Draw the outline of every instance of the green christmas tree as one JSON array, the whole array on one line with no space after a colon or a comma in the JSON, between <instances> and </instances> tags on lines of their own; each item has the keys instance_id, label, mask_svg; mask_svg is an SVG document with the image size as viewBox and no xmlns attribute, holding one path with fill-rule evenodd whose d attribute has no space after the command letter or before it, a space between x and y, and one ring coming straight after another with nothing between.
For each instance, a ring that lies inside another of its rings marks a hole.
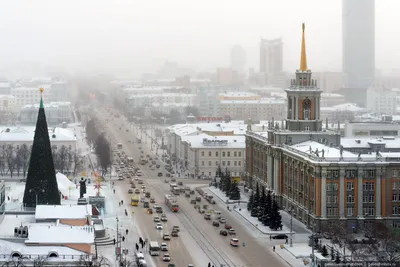
<instances>
[{"instance_id":1,"label":"green christmas tree","mask_svg":"<svg viewBox=\"0 0 400 267\"><path fill-rule=\"evenodd\" d=\"M265 205L263 208L262 220L263 224L269 226L270 222L271 213L272 209L272 199L271 192L269 189L266 195Z\"/></svg>"},{"instance_id":2,"label":"green christmas tree","mask_svg":"<svg viewBox=\"0 0 400 267\"><path fill-rule=\"evenodd\" d=\"M46 117L42 97L40 98L40 104L33 143L31 153L23 201L24 207L36 207L37 204L60 205L60 198L54 165L50 141ZM41 87L40 91L42 94L43 90Z\"/></svg>"},{"instance_id":3,"label":"green christmas tree","mask_svg":"<svg viewBox=\"0 0 400 267\"><path fill-rule=\"evenodd\" d=\"M277 203L276 200L273 200L270 216L270 224L269 226L271 230L277 230L281 228L282 228L282 217L279 211L279 208Z\"/></svg>"},{"instance_id":4,"label":"green christmas tree","mask_svg":"<svg viewBox=\"0 0 400 267\"><path fill-rule=\"evenodd\" d=\"M249 198L247 205L247 210L250 211L252 210L253 204L254 195L254 191L253 191Z\"/></svg>"},{"instance_id":5,"label":"green christmas tree","mask_svg":"<svg viewBox=\"0 0 400 267\"><path fill-rule=\"evenodd\" d=\"M230 189L230 199L233 200L240 200L240 190L238 186L238 183L235 181L233 181Z\"/></svg>"},{"instance_id":6,"label":"green christmas tree","mask_svg":"<svg viewBox=\"0 0 400 267\"><path fill-rule=\"evenodd\" d=\"M259 204L258 219L260 221L262 221L263 215L263 211L266 204L266 195L265 188L263 185L261 188L260 200Z\"/></svg>"},{"instance_id":7,"label":"green christmas tree","mask_svg":"<svg viewBox=\"0 0 400 267\"><path fill-rule=\"evenodd\" d=\"M257 182L253 199L253 203L251 212L251 216L253 217L257 217L258 215L259 205L260 201L260 197L259 186Z\"/></svg>"}]
</instances>

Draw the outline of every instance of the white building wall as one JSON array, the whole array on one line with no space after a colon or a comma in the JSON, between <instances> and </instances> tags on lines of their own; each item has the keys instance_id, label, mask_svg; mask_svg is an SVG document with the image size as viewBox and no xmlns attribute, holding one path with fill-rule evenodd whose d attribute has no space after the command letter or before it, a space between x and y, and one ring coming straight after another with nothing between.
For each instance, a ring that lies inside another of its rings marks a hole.
<instances>
[{"instance_id":1,"label":"white building wall","mask_svg":"<svg viewBox=\"0 0 400 267\"><path fill-rule=\"evenodd\" d=\"M392 115L396 113L396 92L386 89L371 88L367 90L367 99L366 104L367 108L371 110L371 111L379 114Z\"/></svg>"}]
</instances>

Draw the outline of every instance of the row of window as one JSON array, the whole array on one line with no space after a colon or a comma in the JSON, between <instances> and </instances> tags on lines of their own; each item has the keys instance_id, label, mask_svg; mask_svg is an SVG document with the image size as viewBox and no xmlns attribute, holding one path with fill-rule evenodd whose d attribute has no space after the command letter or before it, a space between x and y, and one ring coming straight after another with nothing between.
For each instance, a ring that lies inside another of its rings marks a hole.
<instances>
[{"instance_id":1,"label":"row of window","mask_svg":"<svg viewBox=\"0 0 400 267\"><path fill-rule=\"evenodd\" d=\"M221 161L222 166L231 166L231 161L222 161L222 163ZM241 166L241 161L232 161L233 162L233 166ZM216 161L214 166L218 166L220 165L219 161ZM208 166L213 166L212 163L212 161L208 161ZM205 166L205 161L202 161L201 164L203 166Z\"/></svg>"},{"instance_id":2,"label":"row of window","mask_svg":"<svg viewBox=\"0 0 400 267\"><path fill-rule=\"evenodd\" d=\"M240 151L234 151L233 153L233 157L240 157L242 156L242 152ZM231 152L229 151L225 152L224 150L221 154L222 154L222 157L228 156L226 157L231 157ZM215 151L215 156L218 157L219 157L219 151ZM210 157L212 156L212 152L210 150L208 153L209 158ZM205 157L205 153L203 150L201 153L201 156Z\"/></svg>"},{"instance_id":3,"label":"row of window","mask_svg":"<svg viewBox=\"0 0 400 267\"><path fill-rule=\"evenodd\" d=\"M233 177L237 177L241 175L240 174L239 172L231 172L231 176ZM212 177L212 172L209 172L208 175L210 177ZM201 172L201 175L204 176L205 176L205 172Z\"/></svg>"},{"instance_id":4,"label":"row of window","mask_svg":"<svg viewBox=\"0 0 400 267\"><path fill-rule=\"evenodd\" d=\"M340 171L338 170L328 170L327 173L327 178L339 178L340 174ZM346 170L345 173L345 177L350 178L354 178L358 176L358 171L356 170ZM376 171L371 169L372 170L366 170L366 174L365 172L366 177L371 178L375 177L376 173Z\"/></svg>"},{"instance_id":5,"label":"row of window","mask_svg":"<svg viewBox=\"0 0 400 267\"><path fill-rule=\"evenodd\" d=\"M363 215L370 216L374 216L375 214L375 209L373 206L369 206L367 207L363 207ZM327 211L327 216L338 216L338 208L328 208ZM346 215L349 216L355 216L355 207L351 206L347 207L346 208Z\"/></svg>"},{"instance_id":6,"label":"row of window","mask_svg":"<svg viewBox=\"0 0 400 267\"><path fill-rule=\"evenodd\" d=\"M375 196L373 195L364 195L363 198L363 203L375 203ZM337 204L338 202L338 196L326 196L326 200L328 204ZM355 201L355 196L353 195L347 195L346 198L346 203L349 204L353 204Z\"/></svg>"}]
</instances>

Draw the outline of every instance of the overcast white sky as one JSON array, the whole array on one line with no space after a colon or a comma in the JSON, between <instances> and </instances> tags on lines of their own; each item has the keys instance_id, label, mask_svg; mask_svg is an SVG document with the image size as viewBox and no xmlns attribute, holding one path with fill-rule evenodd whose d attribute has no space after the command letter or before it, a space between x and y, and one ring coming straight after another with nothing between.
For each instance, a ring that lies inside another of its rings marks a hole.
<instances>
[{"instance_id":1,"label":"overcast white sky","mask_svg":"<svg viewBox=\"0 0 400 267\"><path fill-rule=\"evenodd\" d=\"M146 71L166 60L174 60L182 64L209 68L229 65L229 50L235 44L240 44L246 49L249 67L258 67L258 45L260 37L271 38L282 37L284 42L284 70L293 71L298 67L300 46L301 23L306 21L309 67L315 71L326 70L341 70L341 0L176 0L48 0L5 1L0 2L0 66L23 61L35 61L46 64L65 65L69 67L83 66L87 67L106 66L113 68L130 66L133 70ZM400 61L398 50L400 46L398 21L399 0L378 0L376 4L376 67L385 69L397 68Z\"/></svg>"}]
</instances>

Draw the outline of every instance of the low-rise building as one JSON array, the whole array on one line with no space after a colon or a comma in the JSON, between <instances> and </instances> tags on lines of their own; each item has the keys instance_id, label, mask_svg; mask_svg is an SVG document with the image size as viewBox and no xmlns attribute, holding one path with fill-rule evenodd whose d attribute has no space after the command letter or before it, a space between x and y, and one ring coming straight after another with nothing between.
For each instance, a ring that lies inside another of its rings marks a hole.
<instances>
[{"instance_id":1,"label":"low-rise building","mask_svg":"<svg viewBox=\"0 0 400 267\"><path fill-rule=\"evenodd\" d=\"M57 125L63 123L63 122L70 123L73 121L73 113L72 106L70 102L51 102L48 104L46 104L46 108L45 110L47 122L50 125ZM38 110L39 108L39 104L29 104L31 105L26 105L21 108L19 116L19 123L26 125L35 125L36 123Z\"/></svg>"},{"instance_id":2,"label":"low-rise building","mask_svg":"<svg viewBox=\"0 0 400 267\"><path fill-rule=\"evenodd\" d=\"M367 90L366 99L366 107L373 112L380 114L387 115L392 115L396 114L396 99L397 93L387 88L370 88Z\"/></svg>"},{"instance_id":3,"label":"low-rise building","mask_svg":"<svg viewBox=\"0 0 400 267\"><path fill-rule=\"evenodd\" d=\"M14 96L10 95L0 95L0 112L3 113L15 113L16 111L16 101Z\"/></svg>"},{"instance_id":4,"label":"low-rise building","mask_svg":"<svg viewBox=\"0 0 400 267\"><path fill-rule=\"evenodd\" d=\"M186 167L188 174L192 177L214 178L216 176L216 172L219 166L223 170L228 170L231 174L233 178L240 178L244 169L245 155L245 136L212 136L204 134L193 136L186 136L182 142L185 151L187 149L187 162Z\"/></svg>"},{"instance_id":5,"label":"low-rise building","mask_svg":"<svg viewBox=\"0 0 400 267\"><path fill-rule=\"evenodd\" d=\"M51 87L50 83L45 85L37 87L33 87L19 86L11 89L11 95L15 97L15 104L18 109L23 107L24 106L39 103L42 96L44 103L48 103L52 96L51 95ZM41 93L38 88L41 87L45 88L43 93Z\"/></svg>"},{"instance_id":6,"label":"low-rise building","mask_svg":"<svg viewBox=\"0 0 400 267\"><path fill-rule=\"evenodd\" d=\"M357 115L358 116L359 116L366 113L368 110L360 107L355 104L351 103L344 103L346 104L341 104L330 107L321 107L321 119L325 120L329 119L327 120L333 123L349 121L353 121Z\"/></svg>"},{"instance_id":7,"label":"low-rise building","mask_svg":"<svg viewBox=\"0 0 400 267\"><path fill-rule=\"evenodd\" d=\"M35 219L36 223L51 222L56 223L57 221L62 224L74 226L78 226L91 225L92 205L88 204L89 205L37 205L35 212Z\"/></svg>"}]
</instances>

